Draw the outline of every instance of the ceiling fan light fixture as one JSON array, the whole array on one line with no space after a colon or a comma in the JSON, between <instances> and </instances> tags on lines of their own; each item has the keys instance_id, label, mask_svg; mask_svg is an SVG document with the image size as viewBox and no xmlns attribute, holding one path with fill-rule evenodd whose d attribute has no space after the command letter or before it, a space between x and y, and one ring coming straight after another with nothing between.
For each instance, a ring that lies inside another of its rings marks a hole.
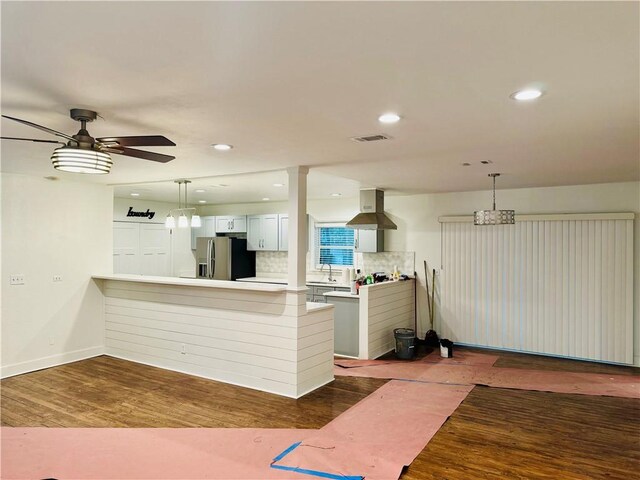
<instances>
[{"instance_id":1,"label":"ceiling fan light fixture","mask_svg":"<svg viewBox=\"0 0 640 480\"><path fill-rule=\"evenodd\" d=\"M496 177L500 176L500 173L491 173L487 175L493 178L493 208L490 210L479 210L474 212L474 225L480 226L489 225L508 225L515 224L515 210L497 210L495 200L495 181Z\"/></svg>"},{"instance_id":2,"label":"ceiling fan light fixture","mask_svg":"<svg viewBox=\"0 0 640 480\"><path fill-rule=\"evenodd\" d=\"M109 174L113 163L109 154L95 150L86 149L82 149L65 146L55 149L51 157L52 163L55 169L73 173L96 174Z\"/></svg>"}]
</instances>

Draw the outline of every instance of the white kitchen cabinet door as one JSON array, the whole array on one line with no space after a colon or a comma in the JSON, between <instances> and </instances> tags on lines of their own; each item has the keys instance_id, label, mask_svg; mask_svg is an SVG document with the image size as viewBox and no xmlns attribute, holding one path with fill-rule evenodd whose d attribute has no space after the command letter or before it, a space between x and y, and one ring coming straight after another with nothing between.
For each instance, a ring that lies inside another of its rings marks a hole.
<instances>
[{"instance_id":1,"label":"white kitchen cabinet door","mask_svg":"<svg viewBox=\"0 0 640 480\"><path fill-rule=\"evenodd\" d=\"M380 252L384 251L384 230L372 230L356 229L354 235L355 243L354 247L356 252Z\"/></svg>"},{"instance_id":2,"label":"white kitchen cabinet door","mask_svg":"<svg viewBox=\"0 0 640 480\"><path fill-rule=\"evenodd\" d=\"M202 225L201 230L202 228L202 233L201 237L216 237L216 216L206 216L201 218Z\"/></svg>"},{"instance_id":3,"label":"white kitchen cabinet door","mask_svg":"<svg viewBox=\"0 0 640 480\"><path fill-rule=\"evenodd\" d=\"M278 250L283 251L288 251L288 214L282 214L277 217L279 217L279 235Z\"/></svg>"},{"instance_id":4,"label":"white kitchen cabinet door","mask_svg":"<svg viewBox=\"0 0 640 480\"><path fill-rule=\"evenodd\" d=\"M241 233L247 231L247 216L217 216L216 219L216 233Z\"/></svg>"},{"instance_id":5,"label":"white kitchen cabinet door","mask_svg":"<svg viewBox=\"0 0 640 480\"><path fill-rule=\"evenodd\" d=\"M278 251L278 232L279 234L278 218L278 214L270 214L268 215L263 215L262 230L262 250L269 251Z\"/></svg>"},{"instance_id":6,"label":"white kitchen cabinet door","mask_svg":"<svg viewBox=\"0 0 640 480\"><path fill-rule=\"evenodd\" d=\"M140 261L139 256L139 223L117 222L113 222L113 272L125 274L138 274Z\"/></svg>"},{"instance_id":7,"label":"white kitchen cabinet door","mask_svg":"<svg viewBox=\"0 0 640 480\"><path fill-rule=\"evenodd\" d=\"M170 230L161 224L140 224L139 240L140 250L140 271L136 272L143 275L166 276L171 276L171 258L170 254L171 248L171 243Z\"/></svg>"},{"instance_id":8,"label":"white kitchen cabinet door","mask_svg":"<svg viewBox=\"0 0 640 480\"><path fill-rule=\"evenodd\" d=\"M278 251L278 214L266 214L264 215L253 215L247 217L247 246L248 250L263 251Z\"/></svg>"},{"instance_id":9,"label":"white kitchen cabinet door","mask_svg":"<svg viewBox=\"0 0 640 480\"><path fill-rule=\"evenodd\" d=\"M262 230L262 216L258 215L247 216L247 250L254 251L261 250Z\"/></svg>"},{"instance_id":10,"label":"white kitchen cabinet door","mask_svg":"<svg viewBox=\"0 0 640 480\"><path fill-rule=\"evenodd\" d=\"M201 218L201 227L191 227L191 249L196 251L197 238L204 237L215 237L216 227L216 216L205 216Z\"/></svg>"}]
</instances>

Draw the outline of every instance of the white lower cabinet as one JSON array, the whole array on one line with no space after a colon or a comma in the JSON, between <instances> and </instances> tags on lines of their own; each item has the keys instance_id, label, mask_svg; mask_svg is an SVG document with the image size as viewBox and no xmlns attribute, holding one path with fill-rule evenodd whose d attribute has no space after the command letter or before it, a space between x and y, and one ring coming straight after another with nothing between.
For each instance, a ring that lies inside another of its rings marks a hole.
<instances>
[{"instance_id":1,"label":"white lower cabinet","mask_svg":"<svg viewBox=\"0 0 640 480\"><path fill-rule=\"evenodd\" d=\"M264 215L252 215L247 217L247 249L255 251L278 251L279 218L277 214L266 214Z\"/></svg>"}]
</instances>

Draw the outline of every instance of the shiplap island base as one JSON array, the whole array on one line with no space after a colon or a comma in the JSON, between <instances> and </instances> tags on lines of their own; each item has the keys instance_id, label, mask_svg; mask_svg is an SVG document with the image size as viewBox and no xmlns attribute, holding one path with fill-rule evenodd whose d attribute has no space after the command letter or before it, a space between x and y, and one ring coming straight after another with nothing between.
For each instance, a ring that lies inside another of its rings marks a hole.
<instances>
[{"instance_id":1,"label":"shiplap island base","mask_svg":"<svg viewBox=\"0 0 640 480\"><path fill-rule=\"evenodd\" d=\"M115 274L93 276L104 295L105 353L111 356L290 397L297 398L333 380L333 361L334 333L333 304L306 304L306 289L291 289L284 285L257 284L225 281Z\"/></svg>"}]
</instances>

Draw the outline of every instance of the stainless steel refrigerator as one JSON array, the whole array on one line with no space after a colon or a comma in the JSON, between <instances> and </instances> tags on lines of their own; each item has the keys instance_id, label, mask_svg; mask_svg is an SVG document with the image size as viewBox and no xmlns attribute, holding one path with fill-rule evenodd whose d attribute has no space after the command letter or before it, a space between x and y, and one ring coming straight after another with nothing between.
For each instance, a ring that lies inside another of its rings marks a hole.
<instances>
[{"instance_id":1,"label":"stainless steel refrigerator","mask_svg":"<svg viewBox=\"0 0 640 480\"><path fill-rule=\"evenodd\" d=\"M196 249L196 278L223 280L235 280L239 278L254 277L256 261L255 251L247 251L247 239L227 237L203 237L197 238Z\"/></svg>"}]
</instances>

